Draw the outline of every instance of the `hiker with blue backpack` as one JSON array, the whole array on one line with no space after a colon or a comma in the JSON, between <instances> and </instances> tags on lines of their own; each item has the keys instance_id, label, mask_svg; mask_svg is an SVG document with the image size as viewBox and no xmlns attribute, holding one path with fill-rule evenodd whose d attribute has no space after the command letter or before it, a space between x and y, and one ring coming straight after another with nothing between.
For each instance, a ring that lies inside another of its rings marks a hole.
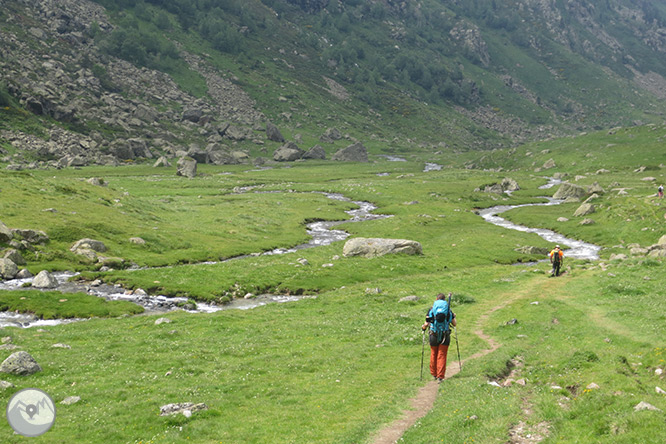
<instances>
[{"instance_id":1,"label":"hiker with blue backpack","mask_svg":"<svg viewBox=\"0 0 666 444\"><path fill-rule=\"evenodd\" d=\"M422 326L423 331L430 327L429 341L431 349L430 366L430 372L435 379L440 382L445 378L447 355L450 342L450 326L457 326L455 315L451 310L444 293L437 294L436 300L433 305L428 311L425 322Z\"/></svg>"}]
</instances>

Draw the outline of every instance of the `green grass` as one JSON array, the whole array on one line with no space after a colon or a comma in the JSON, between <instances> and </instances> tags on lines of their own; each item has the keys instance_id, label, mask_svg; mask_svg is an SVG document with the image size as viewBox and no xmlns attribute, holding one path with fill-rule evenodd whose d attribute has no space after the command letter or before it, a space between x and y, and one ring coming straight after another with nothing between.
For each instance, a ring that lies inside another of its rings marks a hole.
<instances>
[{"instance_id":1,"label":"green grass","mask_svg":"<svg viewBox=\"0 0 666 444\"><path fill-rule=\"evenodd\" d=\"M144 312L143 308L131 302L123 301L107 301L96 296L82 293L69 293L65 294L53 291L45 292L34 290L17 290L15 291L0 291L0 311L14 311L33 314L40 319L58 319L104 317L115 317L127 314L135 315Z\"/></svg>"},{"instance_id":2,"label":"green grass","mask_svg":"<svg viewBox=\"0 0 666 444\"><path fill-rule=\"evenodd\" d=\"M291 443L295 442L366 443L384 426L399 417L420 386L421 322L436 293L453 291L462 359L489 348L473 331L480 329L502 345L495 351L465 363L462 373L443 383L435 408L403 436L405 443L460 442L507 442L510 430L522 421L532 433L540 423L549 426L545 442L659 442L666 406L653 387L663 385L653 369L664 368L662 260L639 258L607 262L610 252L627 252L630 244L652 245L663 233L663 203L649 196L653 186L632 170L643 164L651 168L643 174L661 177L659 140L662 129L640 128L609 134L593 134L577 140L598 162L572 149L568 138L491 155L511 172L494 172L461 168L474 154L443 154L443 171L423 173L423 161L369 163L365 165L307 162L255 172L246 166L202 167L197 179L176 178L174 170L140 166L0 173L2 221L10 227L43 229L52 241L26 256L29 270L67 269L154 293L223 301L236 294L269 292L315 296L298 302L210 314L169 313L172 324L154 325L155 315L94 320L40 329L3 329L3 334L36 358L45 371L28 377L3 376L17 387L0 394L1 403L22 387L40 387L58 402L71 394L83 397L79 404L58 407L57 423L40 441ZM521 208L504 214L519 223L546 227L602 245L603 266L585 261L566 261L569 272L559 279L547 278L547 264L511 265L543 258L515 252L522 245L551 246L537 236L490 226L474 210L498 204L520 204L540 200L545 172L534 172L534 156L552 157L570 177L604 168L612 172L578 179L585 186L597 181L608 191L597 200L596 225L580 226L572 214L578 204ZM342 242L285 255L257 256L209 265L193 263L306 242L305 222L317 219L345 219L352 204L333 201L315 192L339 192L352 199L372 201L388 219L340 225L354 236L416 239L423 244L423 256L399 255L368 259L342 257ZM105 241L111 255L132 263L171 267L101 272L67 250L81 236ZM17 311L44 311L43 317L87 316L96 313L70 295L51 295L55 307L78 306L65 313L33 299L42 293L6 293ZM158 417L159 406L174 402L205 402L211 409L188 417ZM520 357L527 385L498 388L487 384L489 379L505 378L511 369L507 363ZM508 176L517 180L522 190L504 197L474 190ZM661 408L663 412L634 412L632 408L642 400ZM632 139L642 146L635 163L627 164ZM2 441L19 442L6 424L0 426ZM104 177L109 187L93 187L83 181L90 177ZM627 197L612 191L613 181L629 188ZM132 236L144 237L147 246L129 244ZM398 302L409 294L421 297L418 302ZM55 342L69 344L71 349L52 349ZM626 141L606 147L612 137ZM453 348L449 366L458 365ZM256 187L238 195L239 187ZM563 214L571 221L555 222ZM585 389L593 381L600 389Z\"/></svg>"}]
</instances>

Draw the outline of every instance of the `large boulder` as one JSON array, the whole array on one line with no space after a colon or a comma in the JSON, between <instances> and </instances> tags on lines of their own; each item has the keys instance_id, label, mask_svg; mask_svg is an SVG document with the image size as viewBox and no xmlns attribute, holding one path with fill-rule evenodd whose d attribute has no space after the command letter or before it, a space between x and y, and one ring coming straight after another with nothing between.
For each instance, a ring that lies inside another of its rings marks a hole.
<instances>
[{"instance_id":1,"label":"large boulder","mask_svg":"<svg viewBox=\"0 0 666 444\"><path fill-rule=\"evenodd\" d=\"M19 351L11 355L0 364L0 372L23 376L31 375L42 370L40 366L30 354L24 351Z\"/></svg>"},{"instance_id":2,"label":"large boulder","mask_svg":"<svg viewBox=\"0 0 666 444\"><path fill-rule=\"evenodd\" d=\"M11 231L4 223L0 221L0 242L5 243L7 243L11 241L13 237L13 235Z\"/></svg>"},{"instance_id":3,"label":"large boulder","mask_svg":"<svg viewBox=\"0 0 666 444\"><path fill-rule=\"evenodd\" d=\"M595 212L595 206L592 204L588 203L584 203L574 212L574 217L578 217L585 216L591 214Z\"/></svg>"},{"instance_id":4,"label":"large boulder","mask_svg":"<svg viewBox=\"0 0 666 444\"><path fill-rule=\"evenodd\" d=\"M362 162L368 162L368 158L367 151L363 144L358 142L338 151L332 156L332 160L337 161Z\"/></svg>"},{"instance_id":5,"label":"large boulder","mask_svg":"<svg viewBox=\"0 0 666 444\"><path fill-rule=\"evenodd\" d=\"M189 178L193 178L196 177L197 171L197 164L196 160L195 160L190 157L183 157L178 160L177 165L177 175Z\"/></svg>"},{"instance_id":6,"label":"large boulder","mask_svg":"<svg viewBox=\"0 0 666 444\"><path fill-rule=\"evenodd\" d=\"M54 276L46 270L41 270L37 275L32 282L32 286L36 288L55 288L58 286L58 282Z\"/></svg>"},{"instance_id":7,"label":"large boulder","mask_svg":"<svg viewBox=\"0 0 666 444\"><path fill-rule=\"evenodd\" d=\"M211 162L215 165L227 165L238 164L239 162L232 154L225 151L209 151L209 155Z\"/></svg>"},{"instance_id":8,"label":"large boulder","mask_svg":"<svg viewBox=\"0 0 666 444\"><path fill-rule=\"evenodd\" d=\"M343 253L344 257L356 256L360 256L369 258L373 257L382 256L386 254L402 253L414 255L422 254L422 247L420 243L415 241L402 239L363 238L355 238L347 241L344 246Z\"/></svg>"},{"instance_id":9,"label":"large boulder","mask_svg":"<svg viewBox=\"0 0 666 444\"><path fill-rule=\"evenodd\" d=\"M324 149L324 148L319 145L315 145L302 156L303 159L312 159L325 160L326 158L326 153Z\"/></svg>"},{"instance_id":10,"label":"large boulder","mask_svg":"<svg viewBox=\"0 0 666 444\"><path fill-rule=\"evenodd\" d=\"M268 139L272 141L283 143L285 142L285 139L278 128L272 123L271 122L267 122L266 127L266 134Z\"/></svg>"},{"instance_id":11,"label":"large boulder","mask_svg":"<svg viewBox=\"0 0 666 444\"><path fill-rule=\"evenodd\" d=\"M5 251L3 256L5 259L9 259L15 263L17 265L26 265L26 261L19 251L15 249L10 249Z\"/></svg>"},{"instance_id":12,"label":"large boulder","mask_svg":"<svg viewBox=\"0 0 666 444\"><path fill-rule=\"evenodd\" d=\"M515 180L511 178L504 178L501 183L501 185L504 191L507 191L512 192L520 190L520 188L516 180Z\"/></svg>"},{"instance_id":13,"label":"large boulder","mask_svg":"<svg viewBox=\"0 0 666 444\"><path fill-rule=\"evenodd\" d=\"M293 142L289 142L276 150L273 155L273 159L280 162L287 161L293 161L297 160L301 158L305 152L301 149Z\"/></svg>"},{"instance_id":14,"label":"large boulder","mask_svg":"<svg viewBox=\"0 0 666 444\"><path fill-rule=\"evenodd\" d=\"M605 192L605 190L600 186L598 182L594 182L594 184L588 187L587 192L589 194L597 194L597 195L606 193Z\"/></svg>"},{"instance_id":15,"label":"large boulder","mask_svg":"<svg viewBox=\"0 0 666 444\"><path fill-rule=\"evenodd\" d=\"M106 251L107 249L103 242L87 238L85 238L75 242L69 250L75 253L79 250L92 250L96 252L100 252L101 253Z\"/></svg>"},{"instance_id":16,"label":"large boulder","mask_svg":"<svg viewBox=\"0 0 666 444\"><path fill-rule=\"evenodd\" d=\"M586 195L586 189L581 186L573 184L566 182L568 183L563 183L557 191L553 196L553 198L563 200L571 197L581 199Z\"/></svg>"},{"instance_id":17,"label":"large boulder","mask_svg":"<svg viewBox=\"0 0 666 444\"><path fill-rule=\"evenodd\" d=\"M0 258L0 278L5 279L14 279L19 271L17 265L10 259Z\"/></svg>"}]
</instances>

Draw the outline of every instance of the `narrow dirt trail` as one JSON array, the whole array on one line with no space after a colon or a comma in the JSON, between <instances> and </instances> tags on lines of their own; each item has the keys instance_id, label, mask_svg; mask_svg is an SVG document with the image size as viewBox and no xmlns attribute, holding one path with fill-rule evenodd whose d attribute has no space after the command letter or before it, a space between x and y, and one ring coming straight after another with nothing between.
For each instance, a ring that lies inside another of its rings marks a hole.
<instances>
[{"instance_id":1,"label":"narrow dirt trail","mask_svg":"<svg viewBox=\"0 0 666 444\"><path fill-rule=\"evenodd\" d=\"M370 442L374 444L394 444L401 438L405 431L415 424L418 420L425 416L433 407L437 397L440 384L432 380L422 387L414 398L410 399L410 408L404 411L400 418L379 431ZM511 303L522 298L531 297L538 300L542 294L551 294L553 288L566 284L560 279L535 279L525 288L518 292L500 296L501 302L484 312L475 322L472 332L488 344L488 348L467 357L462 361L463 365L468 361L479 358L493 352L499 348L501 344L491 337L483 332L483 327L493 313L504 308ZM460 373L460 368L454 360L449 360L447 367L446 380Z\"/></svg>"}]
</instances>

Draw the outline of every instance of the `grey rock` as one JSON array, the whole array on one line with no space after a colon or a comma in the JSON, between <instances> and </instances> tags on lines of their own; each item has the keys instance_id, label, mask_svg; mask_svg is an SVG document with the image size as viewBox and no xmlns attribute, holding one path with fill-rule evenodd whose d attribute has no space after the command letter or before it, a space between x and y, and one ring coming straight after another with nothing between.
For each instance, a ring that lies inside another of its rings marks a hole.
<instances>
[{"instance_id":1,"label":"grey rock","mask_svg":"<svg viewBox=\"0 0 666 444\"><path fill-rule=\"evenodd\" d=\"M129 239L129 241L130 243L138 245L145 245L146 243L147 242L143 239L139 237L133 237Z\"/></svg>"},{"instance_id":2,"label":"grey rock","mask_svg":"<svg viewBox=\"0 0 666 444\"><path fill-rule=\"evenodd\" d=\"M638 412L639 411L647 410L654 411L660 411L662 410L644 401L642 401L634 407L634 411Z\"/></svg>"},{"instance_id":3,"label":"grey rock","mask_svg":"<svg viewBox=\"0 0 666 444\"><path fill-rule=\"evenodd\" d=\"M338 151L332 156L332 161L364 162L368 162L368 158L367 151L363 144L359 142L356 143Z\"/></svg>"},{"instance_id":4,"label":"grey rock","mask_svg":"<svg viewBox=\"0 0 666 444\"><path fill-rule=\"evenodd\" d=\"M333 142L341 139L342 135L338 129L334 128L328 128L320 138L320 141L329 143L333 143Z\"/></svg>"},{"instance_id":5,"label":"grey rock","mask_svg":"<svg viewBox=\"0 0 666 444\"><path fill-rule=\"evenodd\" d=\"M155 321L155 325L168 324L172 322L171 319L167 318L160 318Z\"/></svg>"},{"instance_id":6,"label":"grey rock","mask_svg":"<svg viewBox=\"0 0 666 444\"><path fill-rule=\"evenodd\" d=\"M305 159L312 159L325 160L326 158L326 153L324 149L324 148L319 145L316 145L303 154L302 158Z\"/></svg>"},{"instance_id":7,"label":"grey rock","mask_svg":"<svg viewBox=\"0 0 666 444\"><path fill-rule=\"evenodd\" d=\"M543 256L548 254L550 250L547 248L531 246L525 246L515 249L515 251L525 254L536 255L538 255Z\"/></svg>"},{"instance_id":8,"label":"grey rock","mask_svg":"<svg viewBox=\"0 0 666 444\"><path fill-rule=\"evenodd\" d=\"M10 242L13 238L13 234L11 230L2 222L0 220L0 242L6 243Z\"/></svg>"},{"instance_id":9,"label":"grey rock","mask_svg":"<svg viewBox=\"0 0 666 444\"><path fill-rule=\"evenodd\" d=\"M72 347L66 344L61 343L57 343L52 345L52 348L70 349Z\"/></svg>"},{"instance_id":10,"label":"grey rock","mask_svg":"<svg viewBox=\"0 0 666 444\"><path fill-rule=\"evenodd\" d=\"M556 167L556 163L555 162L552 158L550 159L544 163L542 168L545 169L550 169Z\"/></svg>"},{"instance_id":11,"label":"grey rock","mask_svg":"<svg viewBox=\"0 0 666 444\"><path fill-rule=\"evenodd\" d=\"M414 295L409 295L411 296L407 296L400 299L399 302L417 302L421 299L418 296Z\"/></svg>"},{"instance_id":12,"label":"grey rock","mask_svg":"<svg viewBox=\"0 0 666 444\"><path fill-rule=\"evenodd\" d=\"M368 238L354 238L346 242L343 248L343 253L344 257L359 256L370 258L390 254L401 253L415 255L422 254L422 247L420 243L412 240L396 239Z\"/></svg>"},{"instance_id":13,"label":"grey rock","mask_svg":"<svg viewBox=\"0 0 666 444\"><path fill-rule=\"evenodd\" d=\"M46 270L41 270L37 275L32 282L32 286L36 288L54 288L58 286L58 282L52 274Z\"/></svg>"},{"instance_id":14,"label":"grey rock","mask_svg":"<svg viewBox=\"0 0 666 444\"><path fill-rule=\"evenodd\" d=\"M563 183L553 196L553 198L558 199L566 199L572 197L580 199L585 196L586 190L582 187L574 184L568 183Z\"/></svg>"},{"instance_id":15,"label":"grey rock","mask_svg":"<svg viewBox=\"0 0 666 444\"><path fill-rule=\"evenodd\" d=\"M269 140L277 142L284 143L285 139L278 128L273 123L269 122L267 122L266 127L266 135Z\"/></svg>"},{"instance_id":16,"label":"grey rock","mask_svg":"<svg viewBox=\"0 0 666 444\"><path fill-rule=\"evenodd\" d=\"M170 163L165 156L160 156L157 160L153 165L153 167L157 168L160 167L170 167L171 165Z\"/></svg>"},{"instance_id":17,"label":"grey rock","mask_svg":"<svg viewBox=\"0 0 666 444\"><path fill-rule=\"evenodd\" d=\"M82 399L78 396L71 396L64 399L64 400L60 402L60 404L65 405L71 405L76 403L80 401Z\"/></svg>"},{"instance_id":18,"label":"grey rock","mask_svg":"<svg viewBox=\"0 0 666 444\"><path fill-rule=\"evenodd\" d=\"M33 277L33 275L29 270L24 268L25 269L21 269L16 276L17 279L25 279Z\"/></svg>"},{"instance_id":19,"label":"grey rock","mask_svg":"<svg viewBox=\"0 0 666 444\"><path fill-rule=\"evenodd\" d=\"M178 160L177 165L178 170L176 175L186 177L190 179L196 177L197 171L197 163L194 159L187 157L183 157Z\"/></svg>"},{"instance_id":20,"label":"grey rock","mask_svg":"<svg viewBox=\"0 0 666 444\"><path fill-rule=\"evenodd\" d=\"M43 244L48 243L49 239L48 235L44 232L40 230L24 229L12 229L13 236L14 240L18 240L22 239L31 244Z\"/></svg>"},{"instance_id":21,"label":"grey rock","mask_svg":"<svg viewBox=\"0 0 666 444\"><path fill-rule=\"evenodd\" d=\"M605 192L605 190L600 186L598 182L594 182L594 184L590 186L589 186L587 190L588 194L595 194L593 193L600 194L604 194Z\"/></svg>"},{"instance_id":22,"label":"grey rock","mask_svg":"<svg viewBox=\"0 0 666 444\"><path fill-rule=\"evenodd\" d=\"M104 179L94 177L89 179L88 179L85 181L89 184L96 186L106 186L109 184L105 182Z\"/></svg>"},{"instance_id":23,"label":"grey rock","mask_svg":"<svg viewBox=\"0 0 666 444\"><path fill-rule=\"evenodd\" d=\"M204 403L199 403L197 404L189 402L184 403L174 403L165 405L160 408L160 416L166 416L180 414L184 414L185 416L189 416L185 412L193 413L199 411L207 410L209 407Z\"/></svg>"},{"instance_id":24,"label":"grey rock","mask_svg":"<svg viewBox=\"0 0 666 444\"><path fill-rule=\"evenodd\" d=\"M102 253L108 250L103 242L87 238L85 238L76 242L70 247L70 251L75 252L75 254L77 250L87 249Z\"/></svg>"},{"instance_id":25,"label":"grey rock","mask_svg":"<svg viewBox=\"0 0 666 444\"><path fill-rule=\"evenodd\" d=\"M213 151L209 153L211 161L214 165L233 165L239 163L237 159L231 154L227 152L223 151Z\"/></svg>"},{"instance_id":26,"label":"grey rock","mask_svg":"<svg viewBox=\"0 0 666 444\"><path fill-rule=\"evenodd\" d=\"M280 162L289 161L294 161L299 159L304 155L304 151L299 148L294 142L289 142L276 150L273 155L273 159Z\"/></svg>"},{"instance_id":27,"label":"grey rock","mask_svg":"<svg viewBox=\"0 0 666 444\"><path fill-rule=\"evenodd\" d=\"M4 258L0 258L0 278L5 279L14 279L19 271L18 267L12 260Z\"/></svg>"},{"instance_id":28,"label":"grey rock","mask_svg":"<svg viewBox=\"0 0 666 444\"><path fill-rule=\"evenodd\" d=\"M187 108L189 109L185 109L182 115L181 120L184 121L189 121L195 123L199 122L199 121L203 115L203 110L198 108Z\"/></svg>"},{"instance_id":29,"label":"grey rock","mask_svg":"<svg viewBox=\"0 0 666 444\"><path fill-rule=\"evenodd\" d=\"M13 261L16 265L26 265L26 261L18 250L14 249L10 249L6 251L5 252L3 256L5 259L9 259Z\"/></svg>"},{"instance_id":30,"label":"grey rock","mask_svg":"<svg viewBox=\"0 0 666 444\"><path fill-rule=\"evenodd\" d=\"M580 225L592 225L596 223L593 219L591 219L587 218L580 222Z\"/></svg>"},{"instance_id":31,"label":"grey rock","mask_svg":"<svg viewBox=\"0 0 666 444\"><path fill-rule=\"evenodd\" d=\"M628 256L625 254L611 254L609 259L612 260L624 260L628 259Z\"/></svg>"},{"instance_id":32,"label":"grey rock","mask_svg":"<svg viewBox=\"0 0 666 444\"><path fill-rule=\"evenodd\" d=\"M0 372L13 374L23 376L31 375L42 370L42 369L32 356L28 352L20 351L11 355L0 364Z\"/></svg>"},{"instance_id":33,"label":"grey rock","mask_svg":"<svg viewBox=\"0 0 666 444\"><path fill-rule=\"evenodd\" d=\"M588 215L594 213L596 210L594 205L588 203L584 203L575 211L574 216L575 217L579 217Z\"/></svg>"},{"instance_id":34,"label":"grey rock","mask_svg":"<svg viewBox=\"0 0 666 444\"><path fill-rule=\"evenodd\" d=\"M0 381L0 389L5 390L12 388L13 388L16 386L12 383L7 381L1 380Z\"/></svg>"}]
</instances>

